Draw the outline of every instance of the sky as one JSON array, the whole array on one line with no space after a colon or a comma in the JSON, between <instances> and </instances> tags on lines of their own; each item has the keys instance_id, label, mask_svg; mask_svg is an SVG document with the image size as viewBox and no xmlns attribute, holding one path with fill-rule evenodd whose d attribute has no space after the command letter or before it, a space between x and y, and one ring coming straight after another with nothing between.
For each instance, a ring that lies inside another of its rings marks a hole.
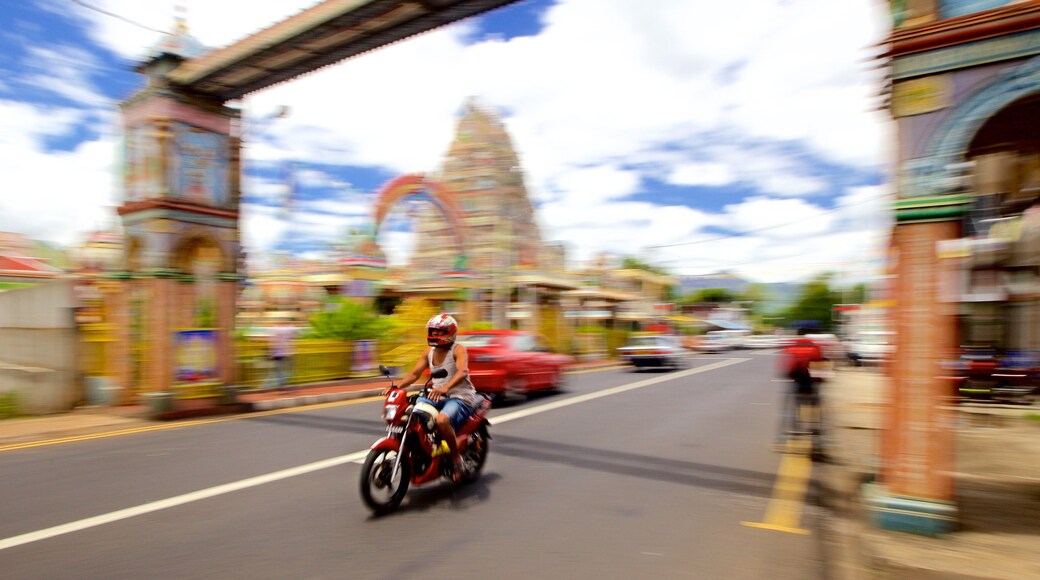
<instances>
[{"instance_id":1,"label":"sky","mask_svg":"<svg viewBox=\"0 0 1040 580\"><path fill-rule=\"evenodd\" d=\"M515 4L410 39L247 96L239 104L246 119L240 228L248 255L258 261L277 252L316 257L352 228L371 226L372 201L382 184L402 173L437 171L448 148L463 104L471 95L499 114L516 147L543 241L563 244L573 269L600 254L634 257L680 276L731 272L756 282L797 282L826 271L849 283L867 280L880 271L891 225L893 124L881 106L884 71L876 57L890 28L886 3L879 0L521 0ZM314 4L314 0L148 0L0 0L0 184L0 229L63 245L77 244L92 230L118 226L115 210L122 200L122 139L119 104L141 88L145 80L132 69L173 22L180 5L191 33L209 48L220 48ZM414 241L402 207L378 239L391 264L403 264ZM289 167L295 179L292 204L285 204Z\"/></svg>"}]
</instances>

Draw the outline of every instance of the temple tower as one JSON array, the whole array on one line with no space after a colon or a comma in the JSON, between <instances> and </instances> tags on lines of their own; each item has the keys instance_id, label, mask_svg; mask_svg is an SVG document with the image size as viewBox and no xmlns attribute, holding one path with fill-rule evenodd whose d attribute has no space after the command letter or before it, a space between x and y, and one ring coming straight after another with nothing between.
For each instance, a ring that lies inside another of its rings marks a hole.
<instances>
[{"instance_id":1,"label":"temple tower","mask_svg":"<svg viewBox=\"0 0 1040 580\"><path fill-rule=\"evenodd\" d=\"M524 184L522 169L511 139L497 115L471 98L465 103L457 125L455 137L446 154L440 171L432 177L444 185L461 210L461 222L467 230L469 255L464 257L465 267L490 280L489 288L478 299L487 304L486 318L493 321L497 327L507 327L505 305L509 303L512 272L537 269L541 237L534 219L534 211ZM417 216L419 238L413 260L418 263L448 264L459 257L443 255L449 246L437 241L447 223L438 214Z\"/></svg>"}]
</instances>

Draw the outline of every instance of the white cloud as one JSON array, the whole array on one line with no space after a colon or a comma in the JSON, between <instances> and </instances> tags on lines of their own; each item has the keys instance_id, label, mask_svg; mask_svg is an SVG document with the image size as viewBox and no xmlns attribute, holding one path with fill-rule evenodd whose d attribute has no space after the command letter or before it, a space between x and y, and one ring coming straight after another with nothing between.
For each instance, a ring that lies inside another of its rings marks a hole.
<instances>
[{"instance_id":1,"label":"white cloud","mask_svg":"<svg viewBox=\"0 0 1040 580\"><path fill-rule=\"evenodd\" d=\"M414 252L417 245L418 236L412 232L392 231L380 233L379 242L387 260L388 265L392 267L401 267L406 265Z\"/></svg>"},{"instance_id":2,"label":"white cloud","mask_svg":"<svg viewBox=\"0 0 1040 580\"><path fill-rule=\"evenodd\" d=\"M834 217L825 210L799 199L773 199L760 197L750 199L742 203L725 207L732 228L742 232L751 232L762 231L767 238L807 238L825 233L830 230Z\"/></svg>"},{"instance_id":3,"label":"white cloud","mask_svg":"<svg viewBox=\"0 0 1040 580\"><path fill-rule=\"evenodd\" d=\"M471 43L469 25L457 25L423 35L249 96L243 103L250 120L286 104L292 108L290 116L266 124L247 142L246 164L276 164L289 159L371 167L395 172L434 171L450 143L459 105L471 94L508 113L504 120L518 150L532 197L542 202L538 218L545 240L563 240L581 258L602 250L636 254L644 247L713 238L700 229L713 224L750 231L798 219L799 227L771 229L723 244L704 243L710 257L737 264L763 257L818 255L795 233L845 241L826 250L852 256L849 223L863 225L862 237L884 227L883 206L856 202L863 193L849 192L838 204L849 208L826 212L802 199L826 193L828 183L813 172L814 157L862 170L885 166L892 125L875 110L881 71L873 70L871 44L881 41L886 23L885 7L874 1L834 2L827 0L736 0L725 3L655 0L653 11L633 0L562 0L549 10L539 36ZM189 27L206 45L222 46L311 5L313 0L260 3L238 0L207 2L187 1ZM622 198L638 192L650 177L678 185L748 185L761 194L716 214L684 207L625 202ZM297 227L280 224L274 209L245 204L243 229L250 251L267 250L286 235L315 237L336 232L319 205L302 208ZM120 55L134 59L157 39L155 33L74 4L71 8L88 21L93 37ZM129 0L96 0L97 7L154 28L169 30L174 8ZM15 121L18 132L0 139L29 144L68 128L77 112L53 111L68 116L63 123L39 113L40 128ZM245 190L260 203L279 201L276 180L246 179ZM678 264L703 253L680 247L659 250L662 262ZM333 176L302 173L305 184L351 189ZM88 83L79 83L65 95L83 101L95 98ZM798 156L779 146L797 144ZM112 168L110 159L98 161L98 167ZM364 215L344 208L336 215Z\"/></svg>"},{"instance_id":4,"label":"white cloud","mask_svg":"<svg viewBox=\"0 0 1040 580\"><path fill-rule=\"evenodd\" d=\"M25 79L28 84L48 90L77 104L89 108L97 108L115 105L99 91L89 77L88 73L98 70L99 66L94 56L86 51L75 47L61 46L54 48L33 46L28 48L29 56L25 64L34 72Z\"/></svg>"},{"instance_id":5,"label":"white cloud","mask_svg":"<svg viewBox=\"0 0 1040 580\"><path fill-rule=\"evenodd\" d=\"M276 208L248 203L243 203L241 207L241 235L242 243L248 255L255 256L269 253L275 248L277 243L288 230L288 225Z\"/></svg>"},{"instance_id":6,"label":"white cloud","mask_svg":"<svg viewBox=\"0 0 1040 580\"><path fill-rule=\"evenodd\" d=\"M0 157L5 160L4 191L0 198L0 231L14 231L24 233L32 237L65 245L80 241L82 234L88 230L107 227L115 221L114 209L120 190L116 177L121 175L115 162L118 140L113 134L82 142L70 151L48 152L44 146L46 138L64 135L71 125L82 117L82 112L74 109L44 108L8 101L0 102Z\"/></svg>"},{"instance_id":7,"label":"white cloud","mask_svg":"<svg viewBox=\"0 0 1040 580\"><path fill-rule=\"evenodd\" d=\"M720 186L734 182L736 178L733 169L726 164L715 162L708 162L704 163L684 163L674 166L667 182L677 185L697 185Z\"/></svg>"}]
</instances>

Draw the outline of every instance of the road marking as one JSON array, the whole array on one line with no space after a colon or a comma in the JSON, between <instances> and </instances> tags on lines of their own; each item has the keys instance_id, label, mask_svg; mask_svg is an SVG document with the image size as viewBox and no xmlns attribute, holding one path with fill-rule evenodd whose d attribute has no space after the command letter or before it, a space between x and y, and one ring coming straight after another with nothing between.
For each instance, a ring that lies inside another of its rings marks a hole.
<instances>
[{"instance_id":1,"label":"road marking","mask_svg":"<svg viewBox=\"0 0 1040 580\"><path fill-rule=\"evenodd\" d=\"M587 369L566 371L564 374L582 374L594 372L598 372L610 370L614 370L626 368L630 365L620 363L614 365L591 368Z\"/></svg>"},{"instance_id":2,"label":"road marking","mask_svg":"<svg viewBox=\"0 0 1040 580\"><path fill-rule=\"evenodd\" d=\"M668 373L657 377L589 393L573 397L527 409L517 411L489 419L490 423L494 425L536 414L624 392L642 388L667 381L717 369L751 360L746 358L733 358L719 361L705 366L672 373Z\"/></svg>"},{"instance_id":3,"label":"road marking","mask_svg":"<svg viewBox=\"0 0 1040 580\"><path fill-rule=\"evenodd\" d=\"M0 540L0 550L11 548L98 526L221 495L336 466L356 460L358 456L365 456L369 450L365 450L233 482L172 497L36 531Z\"/></svg>"},{"instance_id":4,"label":"road marking","mask_svg":"<svg viewBox=\"0 0 1040 580\"><path fill-rule=\"evenodd\" d=\"M812 467L812 462L809 456L811 445L807 440L788 439L780 465L772 497L768 505L762 522L741 522L745 526L789 533L808 535L810 531L799 527L804 500L808 488Z\"/></svg>"},{"instance_id":5,"label":"road marking","mask_svg":"<svg viewBox=\"0 0 1040 580\"><path fill-rule=\"evenodd\" d=\"M0 539L0 551L11 548L71 533L217 496L356 461L365 457L368 449L212 487L60 525L3 539ZM741 358L724 361L678 373L671 373L659 377L574 397L569 399L503 415L496 418L494 423L501 423L606 396L640 388L666 381L751 360ZM231 419L217 419L192 423L213 422ZM262 414L276 414L273 410ZM261 413L252 413L248 416L257 416ZM276 412L285 412L289 410L281 409Z\"/></svg>"}]
</instances>

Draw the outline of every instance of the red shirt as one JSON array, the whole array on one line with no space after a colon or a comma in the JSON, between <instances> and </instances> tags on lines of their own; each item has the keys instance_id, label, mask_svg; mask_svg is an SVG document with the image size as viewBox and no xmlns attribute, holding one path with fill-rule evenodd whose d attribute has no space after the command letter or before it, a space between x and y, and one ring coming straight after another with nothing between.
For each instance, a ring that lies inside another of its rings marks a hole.
<instances>
[{"instance_id":1,"label":"red shirt","mask_svg":"<svg viewBox=\"0 0 1040 580\"><path fill-rule=\"evenodd\" d=\"M811 362L825 360L819 346L812 340L800 336L784 347L780 361L782 373L788 375L798 370L808 370Z\"/></svg>"}]
</instances>

